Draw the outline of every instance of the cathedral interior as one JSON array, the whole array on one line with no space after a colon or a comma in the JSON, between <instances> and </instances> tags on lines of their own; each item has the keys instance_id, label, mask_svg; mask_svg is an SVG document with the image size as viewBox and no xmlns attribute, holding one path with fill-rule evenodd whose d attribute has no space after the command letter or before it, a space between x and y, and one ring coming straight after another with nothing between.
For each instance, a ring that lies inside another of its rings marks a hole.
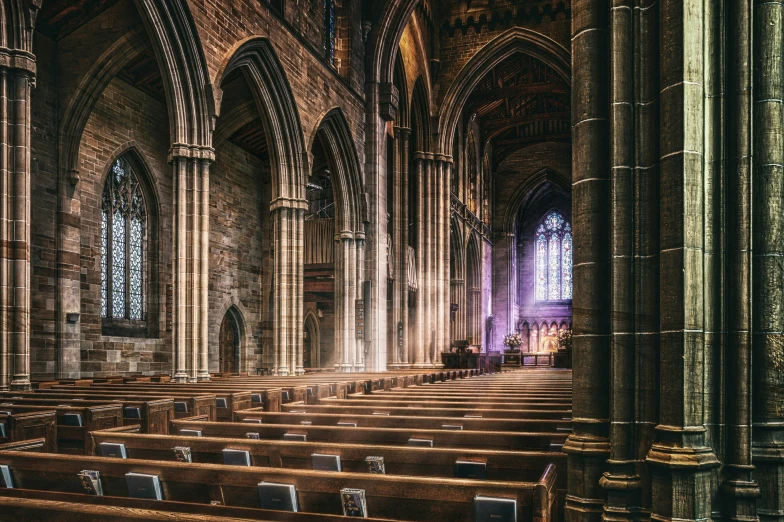
<instances>
[{"instance_id":1,"label":"cathedral interior","mask_svg":"<svg viewBox=\"0 0 784 522\"><path fill-rule=\"evenodd\" d=\"M574 522L716 520L784 522L784 0L0 0L0 520L195 520L338 521L349 515L379 520L494 522Z\"/></svg>"}]
</instances>

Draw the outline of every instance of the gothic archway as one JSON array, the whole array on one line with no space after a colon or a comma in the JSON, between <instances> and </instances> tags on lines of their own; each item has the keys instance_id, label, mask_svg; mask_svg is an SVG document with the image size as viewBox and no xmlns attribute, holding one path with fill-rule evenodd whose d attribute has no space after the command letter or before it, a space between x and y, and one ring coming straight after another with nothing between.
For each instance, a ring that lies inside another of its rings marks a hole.
<instances>
[{"instance_id":1,"label":"gothic archway","mask_svg":"<svg viewBox=\"0 0 784 522\"><path fill-rule=\"evenodd\" d=\"M220 328L219 339L219 371L222 373L234 373L239 372L242 367L242 344L243 332L241 316L233 305L226 312L223 317Z\"/></svg>"}]
</instances>

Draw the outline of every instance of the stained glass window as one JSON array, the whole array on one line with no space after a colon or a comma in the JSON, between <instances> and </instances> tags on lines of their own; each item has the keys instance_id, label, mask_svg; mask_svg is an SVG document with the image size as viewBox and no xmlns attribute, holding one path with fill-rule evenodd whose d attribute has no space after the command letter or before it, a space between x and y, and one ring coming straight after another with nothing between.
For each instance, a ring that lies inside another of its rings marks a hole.
<instances>
[{"instance_id":1,"label":"stained glass window","mask_svg":"<svg viewBox=\"0 0 784 522\"><path fill-rule=\"evenodd\" d=\"M334 65L335 61L336 19L335 21L335 0L323 0L324 14L324 54L325 58L330 64Z\"/></svg>"},{"instance_id":2,"label":"stained glass window","mask_svg":"<svg viewBox=\"0 0 784 522\"><path fill-rule=\"evenodd\" d=\"M144 319L144 250L146 219L144 196L137 177L130 165L121 157L114 164L105 184L102 201L101 236L101 315L105 318L140 320Z\"/></svg>"},{"instance_id":3,"label":"stained glass window","mask_svg":"<svg viewBox=\"0 0 784 522\"><path fill-rule=\"evenodd\" d=\"M537 229L535 239L535 292L536 300L543 301L565 300L572 298L572 237L570 225L559 212L553 211L546 215Z\"/></svg>"}]
</instances>

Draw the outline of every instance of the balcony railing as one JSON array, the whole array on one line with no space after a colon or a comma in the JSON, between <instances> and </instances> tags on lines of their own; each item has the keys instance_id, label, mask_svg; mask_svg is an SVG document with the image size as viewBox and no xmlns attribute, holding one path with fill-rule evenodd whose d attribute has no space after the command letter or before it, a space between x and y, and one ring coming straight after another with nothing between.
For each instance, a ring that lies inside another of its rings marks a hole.
<instances>
[{"instance_id":1,"label":"balcony railing","mask_svg":"<svg viewBox=\"0 0 784 522\"><path fill-rule=\"evenodd\" d=\"M467 206L453 193L451 193L451 212L459 217L469 226L475 230L481 235L488 240L491 240L491 228L469 210Z\"/></svg>"}]
</instances>

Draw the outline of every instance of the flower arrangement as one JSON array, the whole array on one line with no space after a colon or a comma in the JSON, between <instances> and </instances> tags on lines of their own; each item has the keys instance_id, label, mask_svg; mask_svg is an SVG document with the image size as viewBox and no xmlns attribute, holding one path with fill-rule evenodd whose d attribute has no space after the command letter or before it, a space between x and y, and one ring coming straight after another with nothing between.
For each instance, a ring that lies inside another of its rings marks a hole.
<instances>
[{"instance_id":1,"label":"flower arrangement","mask_svg":"<svg viewBox=\"0 0 784 522\"><path fill-rule=\"evenodd\" d=\"M558 346L560 350L571 351L572 345L572 333L571 329L559 330L557 339L558 341Z\"/></svg>"},{"instance_id":2,"label":"flower arrangement","mask_svg":"<svg viewBox=\"0 0 784 522\"><path fill-rule=\"evenodd\" d=\"M514 349L519 348L522 344L522 338L519 333L511 333L504 336L503 342L504 346L509 347L507 348Z\"/></svg>"}]
</instances>

